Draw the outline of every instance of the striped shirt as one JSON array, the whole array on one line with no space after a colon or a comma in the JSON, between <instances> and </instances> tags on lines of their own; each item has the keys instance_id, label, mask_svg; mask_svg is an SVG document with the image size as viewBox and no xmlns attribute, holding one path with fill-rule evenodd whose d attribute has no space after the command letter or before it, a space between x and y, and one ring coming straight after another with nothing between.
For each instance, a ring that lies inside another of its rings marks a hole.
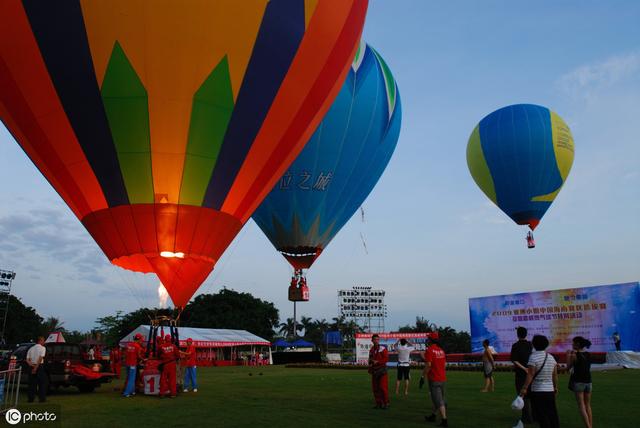
<instances>
[{"instance_id":1,"label":"striped shirt","mask_svg":"<svg viewBox=\"0 0 640 428\"><path fill-rule=\"evenodd\" d=\"M540 371L531 384L531 390L534 392L554 392L553 379L553 373L557 363L553 356L549 354L543 368L540 370L544 363L546 352L544 351L538 351L534 350L531 354L527 366L536 368L535 369L534 373Z\"/></svg>"}]
</instances>

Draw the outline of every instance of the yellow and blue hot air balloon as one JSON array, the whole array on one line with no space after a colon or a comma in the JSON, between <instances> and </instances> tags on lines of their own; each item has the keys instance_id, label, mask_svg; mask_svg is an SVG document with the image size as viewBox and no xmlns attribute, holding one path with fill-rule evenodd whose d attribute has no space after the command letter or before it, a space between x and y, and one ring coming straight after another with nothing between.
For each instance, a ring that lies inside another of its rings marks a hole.
<instances>
[{"instance_id":1,"label":"yellow and blue hot air balloon","mask_svg":"<svg viewBox=\"0 0 640 428\"><path fill-rule=\"evenodd\" d=\"M289 292L290 301L309 300L302 269L308 269L371 192L387 165L394 151L400 133L401 117L401 103L396 83L388 67L379 54L365 43L361 43L348 74L347 78L331 107L301 153L255 212L253 218L275 247L289 262L296 271ZM301 287L295 287L301 281Z\"/></svg>"},{"instance_id":2,"label":"yellow and blue hot air balloon","mask_svg":"<svg viewBox=\"0 0 640 428\"><path fill-rule=\"evenodd\" d=\"M481 120L470 136L467 148L467 161L470 172L477 185L500 209L519 225L527 225L534 230L561 189L570 171L574 157L574 142L569 128L559 115L545 107L529 104L516 104L498 109ZM528 233L529 247L533 246L532 234Z\"/></svg>"}]
</instances>

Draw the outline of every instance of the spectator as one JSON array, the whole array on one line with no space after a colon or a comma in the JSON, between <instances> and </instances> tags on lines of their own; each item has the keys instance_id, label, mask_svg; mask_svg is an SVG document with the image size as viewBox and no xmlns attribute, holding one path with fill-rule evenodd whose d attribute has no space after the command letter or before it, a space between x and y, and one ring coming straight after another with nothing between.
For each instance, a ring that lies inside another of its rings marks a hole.
<instances>
[{"instance_id":1,"label":"spectator","mask_svg":"<svg viewBox=\"0 0 640 428\"><path fill-rule=\"evenodd\" d=\"M397 377L395 394L398 395L400 383L403 379L405 380L404 395L408 395L408 392L410 380L410 360L411 362L410 354L415 349L412 344L403 338L399 340L396 344L398 355Z\"/></svg>"},{"instance_id":2,"label":"spectator","mask_svg":"<svg viewBox=\"0 0 640 428\"><path fill-rule=\"evenodd\" d=\"M542 335L534 335L532 342L534 350L529 359L527 377L525 383L520 392L521 397L527 395L528 386L531 386L531 393L530 393L534 415L541 428L559 428L559 419L556 404L556 396L558 392L557 383L557 363L554 357L545 351L549 344L548 339Z\"/></svg>"},{"instance_id":3,"label":"spectator","mask_svg":"<svg viewBox=\"0 0 640 428\"><path fill-rule=\"evenodd\" d=\"M34 401L36 390L39 398L39 402L45 402L47 389L48 377L43 365L46 353L46 349L43 345L45 341L44 337L40 336L37 340L36 344L29 348L26 357L26 361L30 369L29 373L28 394L28 402L31 403Z\"/></svg>"},{"instance_id":4,"label":"spectator","mask_svg":"<svg viewBox=\"0 0 640 428\"><path fill-rule=\"evenodd\" d=\"M428 381L431 400L433 405L432 414L429 416L425 416L425 420L429 422L435 421L438 411L442 417L439 426L444 427L448 426L446 410L446 401L445 394L446 374L445 370L446 362L446 355L439 345L439 336L437 332L433 332L429 337L430 344L424 354L425 366L420 382L421 388L424 383L424 378L427 377Z\"/></svg>"},{"instance_id":5,"label":"spectator","mask_svg":"<svg viewBox=\"0 0 640 428\"><path fill-rule=\"evenodd\" d=\"M526 339L527 335L527 329L521 326L516 329L518 341L513 344L511 350L510 359L514 365L516 393L519 393L525 383L528 371L527 366L532 350L532 344ZM533 419L530 395L530 389L527 395L524 396L524 406L522 410L521 420L523 424L533 423Z\"/></svg>"},{"instance_id":6,"label":"spectator","mask_svg":"<svg viewBox=\"0 0 640 428\"><path fill-rule=\"evenodd\" d=\"M482 358L485 383L484 387L480 392L494 392L495 388L495 381L493 377L494 365L495 364L493 355L491 351L491 347L489 345L490 341L486 338L483 342L484 349Z\"/></svg>"},{"instance_id":7,"label":"spectator","mask_svg":"<svg viewBox=\"0 0 640 428\"><path fill-rule=\"evenodd\" d=\"M586 428L592 428L593 424L592 419L591 402L592 382L590 369L591 363L590 353L585 350L591 346L591 342L583 337L577 335L572 342L572 350L567 351L567 368L573 371L570 378L569 388L574 392L580 413Z\"/></svg>"}]
</instances>

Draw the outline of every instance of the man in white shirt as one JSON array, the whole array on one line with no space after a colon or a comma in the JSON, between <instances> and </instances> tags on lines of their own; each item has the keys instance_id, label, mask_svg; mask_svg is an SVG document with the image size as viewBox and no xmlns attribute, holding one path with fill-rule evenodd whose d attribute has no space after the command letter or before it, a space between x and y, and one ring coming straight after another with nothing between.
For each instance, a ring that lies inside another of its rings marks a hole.
<instances>
[{"instance_id":1,"label":"man in white shirt","mask_svg":"<svg viewBox=\"0 0 640 428\"><path fill-rule=\"evenodd\" d=\"M26 361L30 369L29 377L28 400L31 404L34 400L37 388L37 390L40 403L46 401L47 384L48 378L43 366L46 349L43 345L45 341L44 337L40 336L37 340L37 343L28 350L26 357Z\"/></svg>"},{"instance_id":2,"label":"man in white shirt","mask_svg":"<svg viewBox=\"0 0 640 428\"><path fill-rule=\"evenodd\" d=\"M398 354L398 364L397 368L396 395L399 393L399 387L402 380L405 380L404 396L408 395L408 393L410 378L409 372L410 368L410 354L415 349L412 344L405 339L401 339L396 343L396 347Z\"/></svg>"}]
</instances>

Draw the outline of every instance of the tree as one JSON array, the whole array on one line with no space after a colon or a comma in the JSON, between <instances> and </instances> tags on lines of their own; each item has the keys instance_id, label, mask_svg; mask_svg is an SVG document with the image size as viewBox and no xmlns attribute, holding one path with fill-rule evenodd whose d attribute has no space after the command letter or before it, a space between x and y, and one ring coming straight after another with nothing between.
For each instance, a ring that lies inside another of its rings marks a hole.
<instances>
[{"instance_id":1,"label":"tree","mask_svg":"<svg viewBox=\"0 0 640 428\"><path fill-rule=\"evenodd\" d=\"M287 339L291 339L295 337L294 332L294 318L287 318L285 322L278 324L279 329L279 333ZM297 333L302 330L302 326L300 323L296 323L295 325Z\"/></svg>"},{"instance_id":2,"label":"tree","mask_svg":"<svg viewBox=\"0 0 640 428\"><path fill-rule=\"evenodd\" d=\"M279 324L279 313L274 304L254 297L248 293L240 293L230 289L223 288L219 293L198 295L195 300L186 306L181 318L183 326L229 329L243 329L268 340L272 339L274 335L274 328Z\"/></svg>"},{"instance_id":3,"label":"tree","mask_svg":"<svg viewBox=\"0 0 640 428\"><path fill-rule=\"evenodd\" d=\"M471 351L471 338L468 332L463 331L459 332L452 328L447 326L438 326L434 323L432 323L423 317L417 316L415 326L406 325L400 328L398 332L438 332L440 345L446 353L466 353Z\"/></svg>"},{"instance_id":4,"label":"tree","mask_svg":"<svg viewBox=\"0 0 640 428\"><path fill-rule=\"evenodd\" d=\"M312 317L302 316L300 321L299 324L301 326L300 330L304 330L304 336L306 336L309 331L309 330L313 328L313 321Z\"/></svg>"},{"instance_id":5,"label":"tree","mask_svg":"<svg viewBox=\"0 0 640 428\"><path fill-rule=\"evenodd\" d=\"M31 341L35 341L41 333L43 318L38 314L34 308L26 306L15 296L9 294L8 313L6 321L4 339L5 343L12 344Z\"/></svg>"},{"instance_id":6,"label":"tree","mask_svg":"<svg viewBox=\"0 0 640 428\"><path fill-rule=\"evenodd\" d=\"M42 323L41 330L41 335L46 338L50 333L56 332L60 332L64 333L66 331L64 327L64 322L60 320L60 319L56 317L50 316Z\"/></svg>"}]
</instances>

